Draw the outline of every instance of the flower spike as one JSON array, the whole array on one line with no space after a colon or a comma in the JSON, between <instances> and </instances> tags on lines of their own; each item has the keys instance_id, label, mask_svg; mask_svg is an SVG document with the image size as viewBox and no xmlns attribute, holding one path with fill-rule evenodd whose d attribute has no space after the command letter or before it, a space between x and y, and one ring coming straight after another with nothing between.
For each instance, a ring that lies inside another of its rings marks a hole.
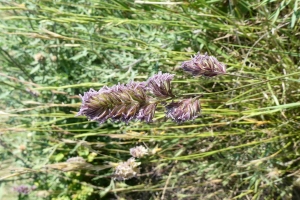
<instances>
[{"instance_id":1,"label":"flower spike","mask_svg":"<svg viewBox=\"0 0 300 200\"><path fill-rule=\"evenodd\" d=\"M99 123L103 123L110 119L113 121L122 121L127 123L131 120L136 119L139 114L139 120L145 120L141 116L140 109L149 104L149 98L146 94L145 83L139 82L131 82L125 85L120 84L110 87L105 86L97 92L91 88L89 92L85 92L83 96L81 96L82 100L82 104L80 110L77 115L83 115L87 116L90 120L94 121L98 121Z\"/></svg>"},{"instance_id":2,"label":"flower spike","mask_svg":"<svg viewBox=\"0 0 300 200\"><path fill-rule=\"evenodd\" d=\"M174 97L173 93L172 95L171 81L174 77L174 75L173 74L158 72L160 73L156 74L148 79L147 84L146 82L148 90L156 97L162 99L171 98L169 97Z\"/></svg>"},{"instance_id":3,"label":"flower spike","mask_svg":"<svg viewBox=\"0 0 300 200\"><path fill-rule=\"evenodd\" d=\"M191 60L183 62L181 66L182 69L186 72L194 76L198 76L202 75L204 76L211 77L226 73L226 68L224 64L220 62L213 56L208 56L206 52L203 56L199 52L198 54L194 56Z\"/></svg>"},{"instance_id":4,"label":"flower spike","mask_svg":"<svg viewBox=\"0 0 300 200\"><path fill-rule=\"evenodd\" d=\"M166 113L166 117L169 118L178 123L181 123L189 120L193 120L199 116L201 111L200 100L196 98L191 98L189 99L184 99L178 102L173 102L166 106L167 111Z\"/></svg>"}]
</instances>

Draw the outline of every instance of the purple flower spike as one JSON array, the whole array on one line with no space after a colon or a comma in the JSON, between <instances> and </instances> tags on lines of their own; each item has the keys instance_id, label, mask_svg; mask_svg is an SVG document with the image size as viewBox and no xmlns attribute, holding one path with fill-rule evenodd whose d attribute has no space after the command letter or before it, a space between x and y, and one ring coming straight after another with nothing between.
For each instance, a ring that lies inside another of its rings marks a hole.
<instances>
[{"instance_id":1,"label":"purple flower spike","mask_svg":"<svg viewBox=\"0 0 300 200\"><path fill-rule=\"evenodd\" d=\"M124 84L120 84L110 87L105 86L98 91L92 90L91 88L89 92L85 92L83 96L80 95L82 99L82 104L80 110L77 115L83 115L87 116L90 120L94 121L98 121L99 123L103 123L110 119L113 121L122 121L127 123L131 120L136 119L140 109L145 105L149 104L149 99L146 94L145 83L137 82L132 82L125 85Z\"/></svg>"},{"instance_id":2,"label":"purple flower spike","mask_svg":"<svg viewBox=\"0 0 300 200\"><path fill-rule=\"evenodd\" d=\"M185 99L178 102L173 102L166 106L167 111L166 113L166 117L171 119L178 123L181 123L189 120L193 120L199 116L201 109L200 100L195 98L191 98L189 99Z\"/></svg>"},{"instance_id":3,"label":"purple flower spike","mask_svg":"<svg viewBox=\"0 0 300 200\"><path fill-rule=\"evenodd\" d=\"M213 56L208 56L206 52L204 56L199 53L190 60L182 63L181 68L186 72L194 76L197 76L201 75L211 77L226 73L226 68L224 64L220 62Z\"/></svg>"},{"instance_id":4,"label":"purple flower spike","mask_svg":"<svg viewBox=\"0 0 300 200\"><path fill-rule=\"evenodd\" d=\"M160 73L156 74L148 79L147 83L147 87L150 92L158 98L165 99L170 97L174 97L174 95L172 93L171 85L171 81L175 75L167 73L162 74L162 72L158 72Z\"/></svg>"},{"instance_id":5,"label":"purple flower spike","mask_svg":"<svg viewBox=\"0 0 300 200\"><path fill-rule=\"evenodd\" d=\"M154 118L155 111L157 104L153 103L151 104L145 105L145 106L141 108L137 117L140 121L144 121L148 123L152 122L153 120L153 116Z\"/></svg>"}]
</instances>

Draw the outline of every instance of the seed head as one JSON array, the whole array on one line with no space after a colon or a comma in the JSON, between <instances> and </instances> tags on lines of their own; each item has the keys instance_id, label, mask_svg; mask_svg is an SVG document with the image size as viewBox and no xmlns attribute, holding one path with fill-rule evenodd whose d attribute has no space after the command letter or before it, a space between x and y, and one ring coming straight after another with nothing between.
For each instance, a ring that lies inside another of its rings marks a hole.
<instances>
[{"instance_id":1,"label":"seed head","mask_svg":"<svg viewBox=\"0 0 300 200\"><path fill-rule=\"evenodd\" d=\"M125 85L120 84L110 87L105 86L98 91L92 90L91 88L89 92L85 92L83 96L80 95L82 99L82 104L80 110L77 115L84 115L88 117L88 119L102 123L106 122L109 118L113 121L122 121L127 123L131 120L136 119L139 114L140 109L149 104L149 98L146 94L145 83L139 82L131 82ZM141 121L147 118L139 117Z\"/></svg>"},{"instance_id":2,"label":"seed head","mask_svg":"<svg viewBox=\"0 0 300 200\"><path fill-rule=\"evenodd\" d=\"M145 121L145 122L149 123L153 121L153 116L154 118L155 111L157 104L155 103L150 103L152 104L148 104L140 108L139 112L136 118L141 121Z\"/></svg>"},{"instance_id":3,"label":"seed head","mask_svg":"<svg viewBox=\"0 0 300 200\"><path fill-rule=\"evenodd\" d=\"M146 84L148 89L154 96L158 98L165 99L170 97L174 97L173 93L172 95L171 81L175 75L167 73L162 74L162 72L160 72L149 78Z\"/></svg>"},{"instance_id":4,"label":"seed head","mask_svg":"<svg viewBox=\"0 0 300 200\"><path fill-rule=\"evenodd\" d=\"M133 157L138 158L140 158L147 154L148 154L148 148L147 150L144 146L140 145L142 146L138 146L130 149L130 153Z\"/></svg>"},{"instance_id":5,"label":"seed head","mask_svg":"<svg viewBox=\"0 0 300 200\"><path fill-rule=\"evenodd\" d=\"M131 158L126 161L127 162L122 162L118 164L115 170L115 171L114 175L116 180L126 180L134 177L139 173L139 169L137 167L141 164L137 162L135 162L135 158Z\"/></svg>"},{"instance_id":6,"label":"seed head","mask_svg":"<svg viewBox=\"0 0 300 200\"><path fill-rule=\"evenodd\" d=\"M178 102L173 102L167 105L166 108L167 109L166 116L167 118L171 118L173 120L178 123L181 123L189 120L193 120L199 116L201 109L200 100L196 98L191 98L189 99L185 99Z\"/></svg>"},{"instance_id":7,"label":"seed head","mask_svg":"<svg viewBox=\"0 0 300 200\"><path fill-rule=\"evenodd\" d=\"M224 64L220 62L213 56L208 56L206 52L203 56L199 52L198 54L194 56L191 60L183 62L181 66L182 69L186 72L194 76L199 76L201 75L211 77L226 73L226 68Z\"/></svg>"}]
</instances>

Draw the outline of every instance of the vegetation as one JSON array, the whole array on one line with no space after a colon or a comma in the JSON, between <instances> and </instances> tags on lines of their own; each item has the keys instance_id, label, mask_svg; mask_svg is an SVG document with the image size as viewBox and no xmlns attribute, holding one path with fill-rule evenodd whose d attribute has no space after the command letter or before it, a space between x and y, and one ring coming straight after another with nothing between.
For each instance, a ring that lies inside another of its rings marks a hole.
<instances>
[{"instance_id":1,"label":"vegetation","mask_svg":"<svg viewBox=\"0 0 300 200\"><path fill-rule=\"evenodd\" d=\"M5 199L48 199L59 200L76 199L80 200L91 199L300 199L299 165L300 161L299 119L300 111L299 79L300 53L300 0L268 1L234 1L214 0L174 1L84 0L24 0L7 1L1 0L0 75L0 149L1 153L0 198ZM151 124L138 121L115 123L108 121L102 124L90 121L84 116L76 117L81 105L80 95L92 88L98 91L101 87L136 81L144 81L158 72L176 74L171 84L173 92L182 96L201 96L201 115L194 120L178 124L166 118L164 108L160 104ZM226 74L214 77L191 77L178 67L198 52L214 56L226 66ZM142 145L150 151L147 155L137 159L138 172L136 177L126 180L115 180L114 173L118 165L131 157L129 149Z\"/></svg>"}]
</instances>

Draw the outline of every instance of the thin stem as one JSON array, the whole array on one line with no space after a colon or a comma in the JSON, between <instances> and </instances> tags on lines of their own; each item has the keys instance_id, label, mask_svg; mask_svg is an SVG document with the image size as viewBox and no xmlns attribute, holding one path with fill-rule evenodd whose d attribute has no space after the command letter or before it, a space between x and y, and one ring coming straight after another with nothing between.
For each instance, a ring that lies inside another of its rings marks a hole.
<instances>
[{"instance_id":1,"label":"thin stem","mask_svg":"<svg viewBox=\"0 0 300 200\"><path fill-rule=\"evenodd\" d=\"M283 78L294 75L300 74L300 72L297 72L293 73L285 75L272 78L261 81L260 81L250 84L235 88L223 91L218 92L206 93L192 93L182 94L183 96L198 95L202 94L203 95L213 95L217 94L224 93L231 91L233 91L239 89L245 88L251 86L260 84L268 82L274 80Z\"/></svg>"},{"instance_id":2,"label":"thin stem","mask_svg":"<svg viewBox=\"0 0 300 200\"><path fill-rule=\"evenodd\" d=\"M262 80L257 78L251 77L240 75L233 74L227 73L221 75L224 75L233 76L245 78L251 79Z\"/></svg>"}]
</instances>

